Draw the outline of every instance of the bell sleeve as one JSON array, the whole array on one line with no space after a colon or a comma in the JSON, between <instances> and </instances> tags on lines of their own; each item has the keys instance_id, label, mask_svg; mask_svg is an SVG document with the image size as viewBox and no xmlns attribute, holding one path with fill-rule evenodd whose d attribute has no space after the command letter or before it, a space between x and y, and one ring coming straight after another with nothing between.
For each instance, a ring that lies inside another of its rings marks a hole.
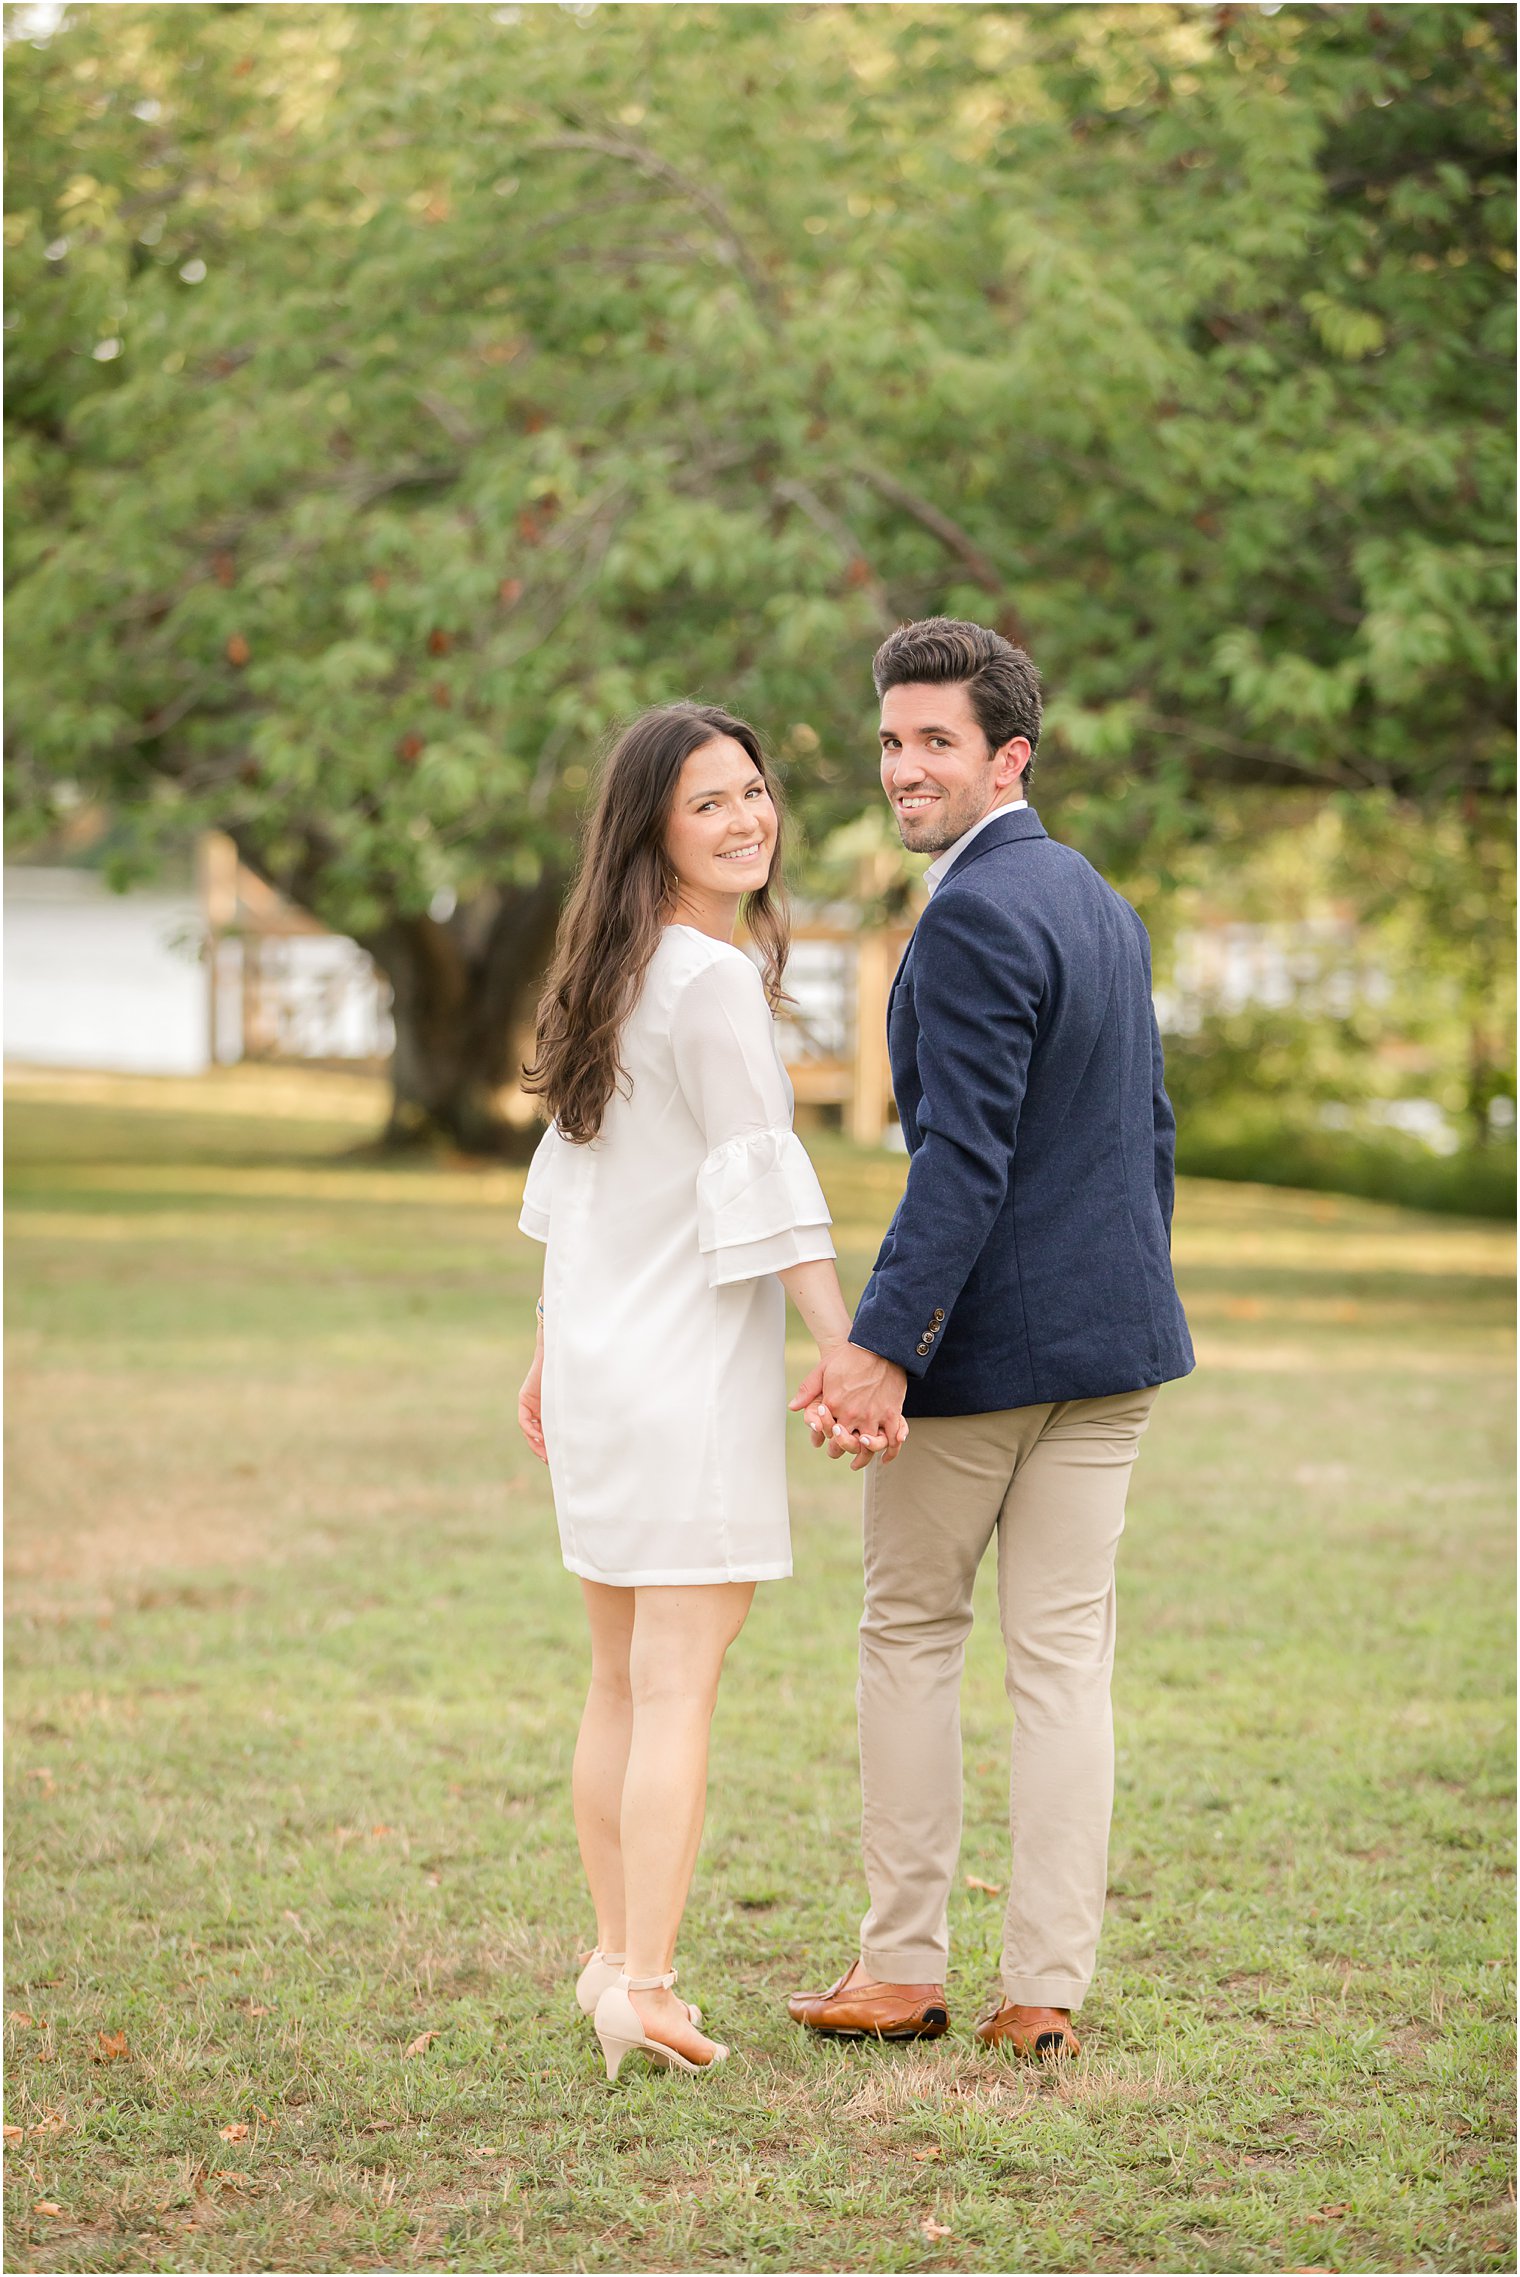
<instances>
[{"instance_id":1,"label":"bell sleeve","mask_svg":"<svg viewBox=\"0 0 1520 2277\"><path fill-rule=\"evenodd\" d=\"M547 1243L549 1237L555 1157L562 1143L555 1125L551 1124L542 1137L529 1166L518 1224L521 1231L536 1241Z\"/></svg>"},{"instance_id":2,"label":"bell sleeve","mask_svg":"<svg viewBox=\"0 0 1520 2277\"><path fill-rule=\"evenodd\" d=\"M687 984L674 1010L672 1037L678 1082L709 1149L698 1173L696 1195L698 1237L711 1287L752 1279L836 1254L828 1231L830 1212L810 1160L791 1127L792 1103L760 974L745 956L722 956Z\"/></svg>"}]
</instances>

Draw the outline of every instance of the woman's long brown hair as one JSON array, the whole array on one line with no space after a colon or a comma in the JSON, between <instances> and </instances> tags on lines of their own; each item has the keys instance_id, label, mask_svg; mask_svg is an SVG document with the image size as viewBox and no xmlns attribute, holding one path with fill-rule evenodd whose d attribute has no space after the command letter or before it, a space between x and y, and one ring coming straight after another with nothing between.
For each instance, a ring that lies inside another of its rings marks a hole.
<instances>
[{"instance_id":1,"label":"woman's long brown hair","mask_svg":"<svg viewBox=\"0 0 1520 2277\"><path fill-rule=\"evenodd\" d=\"M742 903L746 927L761 951L765 990L773 1012L780 1003L791 925L781 877L780 793L754 728L717 707L680 703L645 712L622 733L603 768L578 876L559 924L554 958L538 1010L535 1063L524 1075L524 1088L544 1100L564 1139L581 1144L595 1140L614 1090L627 1078L619 1057L621 1035L674 904L677 879L665 851L665 834L685 760L717 737L733 738L750 755L778 811L778 833L768 879Z\"/></svg>"}]
</instances>

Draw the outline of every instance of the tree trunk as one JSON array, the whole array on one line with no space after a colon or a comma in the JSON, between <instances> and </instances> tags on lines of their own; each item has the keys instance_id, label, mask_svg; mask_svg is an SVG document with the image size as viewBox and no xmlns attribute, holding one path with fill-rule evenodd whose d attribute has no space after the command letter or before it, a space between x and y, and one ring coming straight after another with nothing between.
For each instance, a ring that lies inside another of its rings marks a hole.
<instances>
[{"instance_id":1,"label":"tree trunk","mask_svg":"<svg viewBox=\"0 0 1520 2277\"><path fill-rule=\"evenodd\" d=\"M467 1152L523 1160L538 1140L538 1119L518 1088L522 1054L531 1048L531 1022L554 937L563 881L548 874L534 887L497 889L440 922L429 917L390 919L364 943L391 983L396 1042L392 1066L392 1108L384 1143L407 1147L443 1136Z\"/></svg>"}]
</instances>

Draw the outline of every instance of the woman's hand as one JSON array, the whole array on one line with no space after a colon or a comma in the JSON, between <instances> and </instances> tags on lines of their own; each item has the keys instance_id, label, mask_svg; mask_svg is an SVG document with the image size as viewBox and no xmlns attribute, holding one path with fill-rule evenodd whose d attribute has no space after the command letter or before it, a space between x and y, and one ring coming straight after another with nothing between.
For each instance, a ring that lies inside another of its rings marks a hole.
<instances>
[{"instance_id":1,"label":"woman's hand","mask_svg":"<svg viewBox=\"0 0 1520 2277\"><path fill-rule=\"evenodd\" d=\"M884 1464L894 1461L909 1433L901 1411L908 1381L901 1367L847 1340L829 1347L820 1339L820 1358L790 1403L791 1409L804 1411L815 1447L827 1446L831 1460L851 1456L853 1469L861 1469L878 1456Z\"/></svg>"},{"instance_id":2,"label":"woman's hand","mask_svg":"<svg viewBox=\"0 0 1520 2277\"><path fill-rule=\"evenodd\" d=\"M530 1448L540 1461L547 1463L547 1453L542 1424L542 1385L543 1349L541 1341L519 1392L517 1412L519 1426Z\"/></svg>"},{"instance_id":3,"label":"woman's hand","mask_svg":"<svg viewBox=\"0 0 1520 2277\"><path fill-rule=\"evenodd\" d=\"M909 1425L902 1415L888 1423L883 1434L851 1433L836 1424L829 1408L820 1400L805 1411L814 1449L827 1447L830 1460L838 1460L848 1454L853 1456L851 1470L862 1470L877 1456L884 1464L894 1460L909 1436Z\"/></svg>"}]
</instances>

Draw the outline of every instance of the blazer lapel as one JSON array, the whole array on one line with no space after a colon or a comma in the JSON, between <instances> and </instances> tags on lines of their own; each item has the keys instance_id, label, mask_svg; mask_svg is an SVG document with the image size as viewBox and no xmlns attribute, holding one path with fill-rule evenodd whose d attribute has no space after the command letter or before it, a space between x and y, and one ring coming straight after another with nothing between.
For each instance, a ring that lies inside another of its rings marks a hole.
<instances>
[{"instance_id":1,"label":"blazer lapel","mask_svg":"<svg viewBox=\"0 0 1520 2277\"><path fill-rule=\"evenodd\" d=\"M941 886L982 853L1024 838L1042 838L1047 835L1034 809L1027 807L988 823L956 860ZM916 928L910 936L890 987L886 1020L890 1024L898 994L907 974L916 937Z\"/></svg>"},{"instance_id":2,"label":"blazer lapel","mask_svg":"<svg viewBox=\"0 0 1520 2277\"><path fill-rule=\"evenodd\" d=\"M1024 839L1039 839L1047 836L1035 810L1028 807L1011 811L988 822L956 859L936 890L942 890L968 866L993 850Z\"/></svg>"},{"instance_id":3,"label":"blazer lapel","mask_svg":"<svg viewBox=\"0 0 1520 2277\"><path fill-rule=\"evenodd\" d=\"M906 974L911 956L914 935L910 934L891 983L886 1014L886 1020L889 1030L898 995Z\"/></svg>"}]
</instances>

